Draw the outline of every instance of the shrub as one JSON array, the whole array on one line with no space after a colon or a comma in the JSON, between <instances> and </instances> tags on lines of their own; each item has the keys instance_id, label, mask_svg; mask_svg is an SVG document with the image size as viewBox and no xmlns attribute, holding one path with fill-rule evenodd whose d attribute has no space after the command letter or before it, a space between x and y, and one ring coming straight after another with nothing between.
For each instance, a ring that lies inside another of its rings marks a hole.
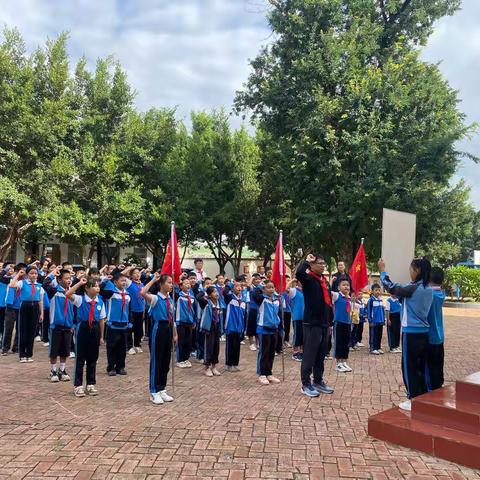
<instances>
[{"instance_id":1,"label":"shrub","mask_svg":"<svg viewBox=\"0 0 480 480\"><path fill-rule=\"evenodd\" d=\"M454 286L458 286L460 289L461 298L470 297L476 301L480 301L480 270L470 268L463 266L457 266L455 267L450 267L446 272L445 280L447 289L451 290Z\"/></svg>"}]
</instances>

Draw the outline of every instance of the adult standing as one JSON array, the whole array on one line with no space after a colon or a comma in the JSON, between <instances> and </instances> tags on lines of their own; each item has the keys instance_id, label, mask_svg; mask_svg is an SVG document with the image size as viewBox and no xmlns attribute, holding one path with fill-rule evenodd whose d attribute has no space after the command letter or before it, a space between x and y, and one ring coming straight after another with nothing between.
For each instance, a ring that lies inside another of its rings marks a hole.
<instances>
[{"instance_id":1,"label":"adult standing","mask_svg":"<svg viewBox=\"0 0 480 480\"><path fill-rule=\"evenodd\" d=\"M331 288L333 292L338 292L340 281L347 280L350 284L350 289L352 292L352 285L351 278L349 274L346 269L345 261L339 261L337 264L337 272L333 274L332 279L332 284Z\"/></svg>"},{"instance_id":2,"label":"adult standing","mask_svg":"<svg viewBox=\"0 0 480 480\"><path fill-rule=\"evenodd\" d=\"M325 384L323 377L325 356L332 323L332 304L330 288L327 280L323 274L326 264L325 259L319 254L309 254L306 259L299 266L296 273L296 278L302 283L305 304L303 326L304 342L301 369L302 393L310 397L317 397L321 393L332 394L334 389ZM313 373L313 384L311 377Z\"/></svg>"}]
</instances>

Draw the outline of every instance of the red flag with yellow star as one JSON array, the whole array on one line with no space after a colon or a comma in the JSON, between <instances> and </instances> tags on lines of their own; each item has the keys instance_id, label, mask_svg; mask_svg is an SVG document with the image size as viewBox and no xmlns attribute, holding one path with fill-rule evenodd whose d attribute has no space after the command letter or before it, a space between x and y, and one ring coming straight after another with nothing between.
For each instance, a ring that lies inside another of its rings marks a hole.
<instances>
[{"instance_id":1,"label":"red flag with yellow star","mask_svg":"<svg viewBox=\"0 0 480 480\"><path fill-rule=\"evenodd\" d=\"M368 285L368 276L364 246L363 241L357 253L354 261L349 272L351 279L353 291L356 296L359 292L359 291Z\"/></svg>"}]
</instances>

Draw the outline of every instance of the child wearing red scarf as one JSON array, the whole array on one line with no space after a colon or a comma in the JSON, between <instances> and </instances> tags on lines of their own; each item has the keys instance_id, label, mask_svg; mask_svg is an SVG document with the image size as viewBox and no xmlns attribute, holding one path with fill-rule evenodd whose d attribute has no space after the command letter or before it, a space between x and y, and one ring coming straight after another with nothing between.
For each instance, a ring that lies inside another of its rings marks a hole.
<instances>
[{"instance_id":1,"label":"child wearing red scarf","mask_svg":"<svg viewBox=\"0 0 480 480\"><path fill-rule=\"evenodd\" d=\"M98 280L84 277L66 292L67 298L72 301L77 308L77 322L75 328L75 343L76 349L74 383L74 395L77 397L83 397L87 394L93 396L97 395L96 382L96 366L99 355L99 345L103 342L106 313L103 301L99 295L100 288ZM86 390L83 386L83 372L86 364ZM84 295L79 295L75 293L82 287L84 287Z\"/></svg>"}]
</instances>

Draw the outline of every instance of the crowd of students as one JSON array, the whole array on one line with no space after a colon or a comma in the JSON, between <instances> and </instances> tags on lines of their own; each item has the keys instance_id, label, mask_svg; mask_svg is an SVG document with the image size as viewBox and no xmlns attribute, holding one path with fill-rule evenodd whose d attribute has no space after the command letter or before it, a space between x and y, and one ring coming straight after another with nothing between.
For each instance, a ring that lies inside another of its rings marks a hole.
<instances>
[{"instance_id":1,"label":"crowd of students","mask_svg":"<svg viewBox=\"0 0 480 480\"><path fill-rule=\"evenodd\" d=\"M431 268L427 260L414 260L411 267L412 283L405 286L394 284L385 272L385 264L380 260L381 282L389 295L385 302L380 284L373 284L360 295L353 296L351 281L343 262L338 262L338 269L329 282L323 273L325 262L320 255L310 255L298 268L295 279L288 277L285 291L278 295L269 272L265 275L239 276L231 280L220 274L213 279L204 274L202 259L195 260L195 269L182 275L178 285L174 285L171 276L135 266L107 265L102 268L76 269L67 261L58 266L48 260L31 264L2 265L0 273L0 328L2 356L17 352L22 363L33 362L35 337L49 347L50 382L71 381L66 366L67 358L74 357L74 396L97 395L96 371L100 345L106 344L107 361L106 372L109 376L126 375L126 356L143 353L143 342L147 339L150 353L149 386L150 400L156 404L173 401L173 397L166 392L173 347L176 368L192 368L191 361L202 362L207 378L222 375L219 356L221 342L225 340L225 371L239 372L241 345L247 343L251 351L258 351L257 372L259 384L268 385L281 382L273 373L274 358L292 346L292 359L301 363L302 393L311 397L334 392L323 380L323 363L332 351L338 373L353 372L347 362L351 352L363 347L363 326L368 321L370 354L382 356L382 336L386 324L389 352L402 354L402 370L409 399L443 385L443 330L442 307L445 296L442 290L443 271ZM405 409L411 408L408 400L401 405Z\"/></svg>"}]
</instances>

